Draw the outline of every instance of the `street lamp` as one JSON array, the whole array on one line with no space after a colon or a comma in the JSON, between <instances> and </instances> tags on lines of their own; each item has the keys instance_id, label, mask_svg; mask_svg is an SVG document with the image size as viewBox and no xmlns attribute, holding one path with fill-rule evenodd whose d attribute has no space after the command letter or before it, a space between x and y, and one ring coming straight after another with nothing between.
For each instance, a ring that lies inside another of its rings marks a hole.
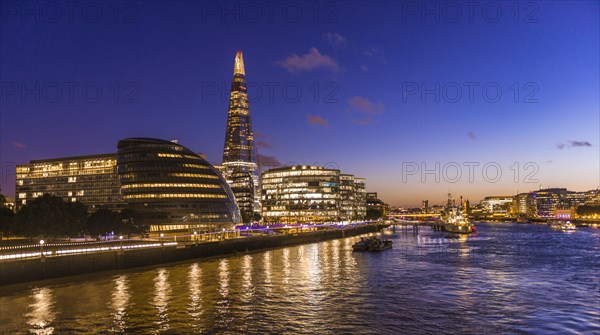
<instances>
[{"instance_id":1,"label":"street lamp","mask_svg":"<svg viewBox=\"0 0 600 335\"><path fill-rule=\"evenodd\" d=\"M43 239L39 241L40 247L40 257L43 257L43 246L45 242Z\"/></svg>"},{"instance_id":2,"label":"street lamp","mask_svg":"<svg viewBox=\"0 0 600 335\"><path fill-rule=\"evenodd\" d=\"M194 241L196 245L197 242L197 233L195 230L193 233L194 237Z\"/></svg>"},{"instance_id":3,"label":"street lamp","mask_svg":"<svg viewBox=\"0 0 600 335\"><path fill-rule=\"evenodd\" d=\"M162 238L164 237L164 234L162 233L160 233L160 242L162 246L163 244Z\"/></svg>"},{"instance_id":4,"label":"street lamp","mask_svg":"<svg viewBox=\"0 0 600 335\"><path fill-rule=\"evenodd\" d=\"M119 239L120 244L119 244L121 251L122 249L122 242L123 236L121 235L120 234Z\"/></svg>"}]
</instances>

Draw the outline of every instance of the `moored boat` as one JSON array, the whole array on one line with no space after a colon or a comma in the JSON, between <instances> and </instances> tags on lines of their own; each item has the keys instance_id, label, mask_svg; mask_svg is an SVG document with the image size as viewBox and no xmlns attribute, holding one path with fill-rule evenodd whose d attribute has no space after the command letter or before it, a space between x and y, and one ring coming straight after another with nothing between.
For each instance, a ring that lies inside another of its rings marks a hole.
<instances>
[{"instance_id":1,"label":"moored boat","mask_svg":"<svg viewBox=\"0 0 600 335\"><path fill-rule=\"evenodd\" d=\"M354 251L380 251L392 248L393 241L389 240L383 240L377 237L373 236L368 238L361 238L361 240L355 243L352 247Z\"/></svg>"},{"instance_id":2,"label":"moored boat","mask_svg":"<svg viewBox=\"0 0 600 335\"><path fill-rule=\"evenodd\" d=\"M446 232L457 234L469 234L474 233L476 229L474 225L470 222L466 214L463 214L463 207L466 212L466 205L462 203L462 196L461 199L461 206L457 206L453 205L453 201L449 193L448 203L446 209L446 214L443 219L444 223L443 228Z\"/></svg>"}]
</instances>

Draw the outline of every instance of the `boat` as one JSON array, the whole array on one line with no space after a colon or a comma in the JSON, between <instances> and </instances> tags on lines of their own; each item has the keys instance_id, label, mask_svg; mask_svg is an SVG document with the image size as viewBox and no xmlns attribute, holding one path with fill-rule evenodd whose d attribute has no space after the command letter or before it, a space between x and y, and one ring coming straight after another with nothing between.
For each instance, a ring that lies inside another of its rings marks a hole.
<instances>
[{"instance_id":1,"label":"boat","mask_svg":"<svg viewBox=\"0 0 600 335\"><path fill-rule=\"evenodd\" d=\"M382 251L391 248L393 243L391 240L381 239L377 237L373 236L368 238L361 238L361 240L352 245L353 251Z\"/></svg>"},{"instance_id":2,"label":"boat","mask_svg":"<svg viewBox=\"0 0 600 335\"><path fill-rule=\"evenodd\" d=\"M469 220L466 214L463 214L463 208L467 206L462 205L462 196L461 199L461 206L457 206L453 205L453 201L450 194L448 194L449 198L445 213L446 213L443 219L443 230L450 233L459 234L470 234L476 231L475 227Z\"/></svg>"},{"instance_id":3,"label":"boat","mask_svg":"<svg viewBox=\"0 0 600 335\"><path fill-rule=\"evenodd\" d=\"M569 221L559 221L555 220L549 222L551 229L558 230L566 232L576 231L576 229L577 229L575 225Z\"/></svg>"}]
</instances>

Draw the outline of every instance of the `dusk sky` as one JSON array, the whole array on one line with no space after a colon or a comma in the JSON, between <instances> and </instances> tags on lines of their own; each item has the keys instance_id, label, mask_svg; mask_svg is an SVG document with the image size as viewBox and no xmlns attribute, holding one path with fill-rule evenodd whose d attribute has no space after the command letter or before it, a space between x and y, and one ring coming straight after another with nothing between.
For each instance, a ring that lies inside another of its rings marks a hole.
<instances>
[{"instance_id":1,"label":"dusk sky","mask_svg":"<svg viewBox=\"0 0 600 335\"><path fill-rule=\"evenodd\" d=\"M471 9L461 2L377 1L281 2L276 7L260 2L233 3L184 1L90 2L74 7L58 2L17 2L2 2L0 30L1 131L2 193L14 196L14 165L37 159L116 152L117 140L128 137L179 139L179 143L204 154L213 165L221 163L235 51L243 50L256 142L262 163L337 165L342 172L367 178L367 190L393 206L419 206L422 200L443 204L448 191L476 202L487 195L509 195L545 187L565 187L578 192L600 186L600 5L598 1L546 1L523 3L504 2L479 2ZM423 166L432 172L422 176Z\"/></svg>"}]
</instances>

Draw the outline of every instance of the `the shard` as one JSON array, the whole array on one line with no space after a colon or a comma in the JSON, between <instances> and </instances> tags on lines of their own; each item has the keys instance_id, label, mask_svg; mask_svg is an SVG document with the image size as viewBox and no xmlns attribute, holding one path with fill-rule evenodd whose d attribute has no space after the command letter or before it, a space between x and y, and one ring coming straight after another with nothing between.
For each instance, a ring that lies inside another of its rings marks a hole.
<instances>
[{"instance_id":1,"label":"the shard","mask_svg":"<svg viewBox=\"0 0 600 335\"><path fill-rule=\"evenodd\" d=\"M248 222L254 220L254 213L260 211L258 199L258 175L252 125L249 107L244 64L242 51L237 51L234 63L234 74L231 88L223 156L222 171L231 186L244 221Z\"/></svg>"}]
</instances>

